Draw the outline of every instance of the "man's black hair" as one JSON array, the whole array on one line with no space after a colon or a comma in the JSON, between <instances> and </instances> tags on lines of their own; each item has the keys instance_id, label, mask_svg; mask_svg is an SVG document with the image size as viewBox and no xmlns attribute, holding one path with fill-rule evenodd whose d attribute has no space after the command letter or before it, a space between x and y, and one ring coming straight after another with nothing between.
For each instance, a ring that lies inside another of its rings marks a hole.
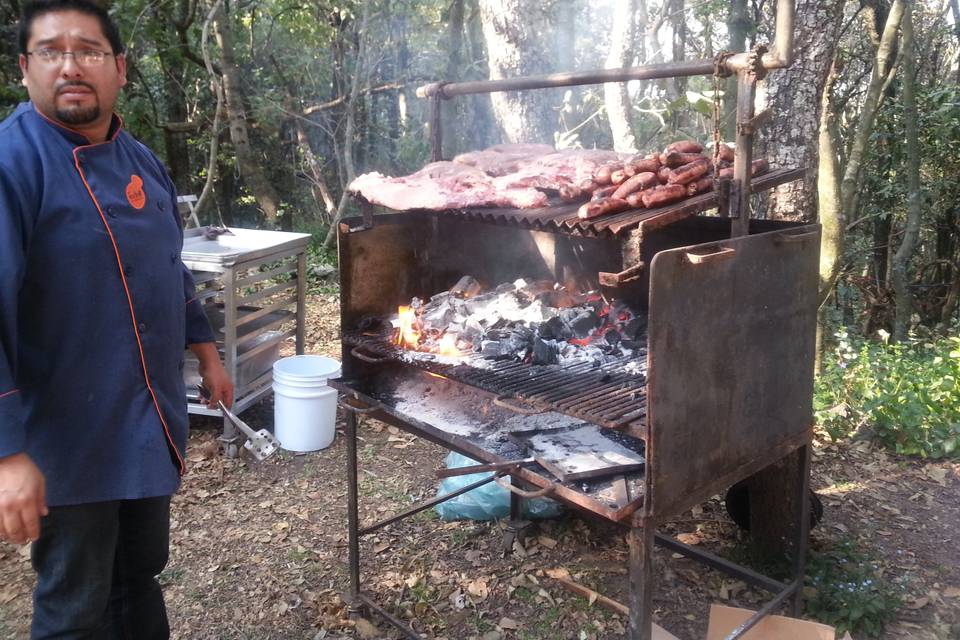
<instances>
[{"instance_id":1,"label":"man's black hair","mask_svg":"<svg viewBox=\"0 0 960 640\"><path fill-rule=\"evenodd\" d=\"M109 42L112 52L116 55L123 54L124 48L117 26L106 11L101 7L89 0L34 0L25 5L22 11L18 31L19 50L21 54L26 54L31 28L35 19L49 13L73 11L93 16L99 21L103 34Z\"/></svg>"}]
</instances>

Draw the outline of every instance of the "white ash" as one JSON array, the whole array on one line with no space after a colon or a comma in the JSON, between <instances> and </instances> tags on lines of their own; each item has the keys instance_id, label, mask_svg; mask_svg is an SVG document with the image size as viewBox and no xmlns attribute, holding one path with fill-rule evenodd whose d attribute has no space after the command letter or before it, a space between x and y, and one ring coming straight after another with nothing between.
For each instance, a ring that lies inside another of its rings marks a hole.
<instances>
[{"instance_id":1,"label":"white ash","mask_svg":"<svg viewBox=\"0 0 960 640\"><path fill-rule=\"evenodd\" d=\"M643 456L609 439L598 426L586 424L582 427L568 431L538 434L529 438L530 447L536 455L546 460L557 463L569 472L596 468L606 466L615 466L645 463Z\"/></svg>"}]
</instances>

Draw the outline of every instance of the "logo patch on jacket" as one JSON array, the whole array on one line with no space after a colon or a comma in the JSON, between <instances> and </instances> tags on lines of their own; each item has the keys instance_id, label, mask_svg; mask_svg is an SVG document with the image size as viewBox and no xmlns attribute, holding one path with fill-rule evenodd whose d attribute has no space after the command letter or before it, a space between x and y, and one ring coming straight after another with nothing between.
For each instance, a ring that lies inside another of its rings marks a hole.
<instances>
[{"instance_id":1,"label":"logo patch on jacket","mask_svg":"<svg viewBox=\"0 0 960 640\"><path fill-rule=\"evenodd\" d=\"M129 183L126 187L125 191L128 201L132 207L138 210L142 209L146 203L146 195L143 189L143 180L137 175L132 175Z\"/></svg>"}]
</instances>

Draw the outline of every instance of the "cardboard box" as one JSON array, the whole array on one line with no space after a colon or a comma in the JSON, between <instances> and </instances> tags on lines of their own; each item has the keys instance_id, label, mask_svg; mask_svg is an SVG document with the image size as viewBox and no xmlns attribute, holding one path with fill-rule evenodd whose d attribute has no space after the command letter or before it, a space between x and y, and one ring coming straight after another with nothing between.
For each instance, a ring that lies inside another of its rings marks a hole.
<instances>
[{"instance_id":1,"label":"cardboard box","mask_svg":"<svg viewBox=\"0 0 960 640\"><path fill-rule=\"evenodd\" d=\"M781 616L773 615L765 618L743 636L741 640L852 640L848 632L841 638L837 638L834 628L823 624ZM710 614L706 640L722 640L739 625L755 613L749 610L718 605L711 605ZM654 640L680 640L661 627L654 625L652 636Z\"/></svg>"}]
</instances>

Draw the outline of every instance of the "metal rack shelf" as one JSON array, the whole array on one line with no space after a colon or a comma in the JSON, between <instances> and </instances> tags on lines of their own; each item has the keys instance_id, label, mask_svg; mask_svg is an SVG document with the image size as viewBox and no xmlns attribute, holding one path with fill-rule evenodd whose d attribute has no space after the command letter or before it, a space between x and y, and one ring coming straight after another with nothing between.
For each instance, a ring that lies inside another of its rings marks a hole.
<instances>
[{"instance_id":1,"label":"metal rack shelf","mask_svg":"<svg viewBox=\"0 0 960 640\"><path fill-rule=\"evenodd\" d=\"M217 345L227 371L235 385L234 413L240 413L271 392L272 364L278 357L281 343L294 336L296 354L304 352L305 285L306 265L305 250L310 236L306 234L233 228L226 234L208 236L208 228L186 230L182 260L193 273L197 286L197 298L201 300L217 336ZM184 375L187 386L188 413L222 417L220 409L213 410L198 402L196 360L188 350ZM238 450L238 435L235 427L225 418L221 440L228 456L234 457Z\"/></svg>"}]
</instances>

